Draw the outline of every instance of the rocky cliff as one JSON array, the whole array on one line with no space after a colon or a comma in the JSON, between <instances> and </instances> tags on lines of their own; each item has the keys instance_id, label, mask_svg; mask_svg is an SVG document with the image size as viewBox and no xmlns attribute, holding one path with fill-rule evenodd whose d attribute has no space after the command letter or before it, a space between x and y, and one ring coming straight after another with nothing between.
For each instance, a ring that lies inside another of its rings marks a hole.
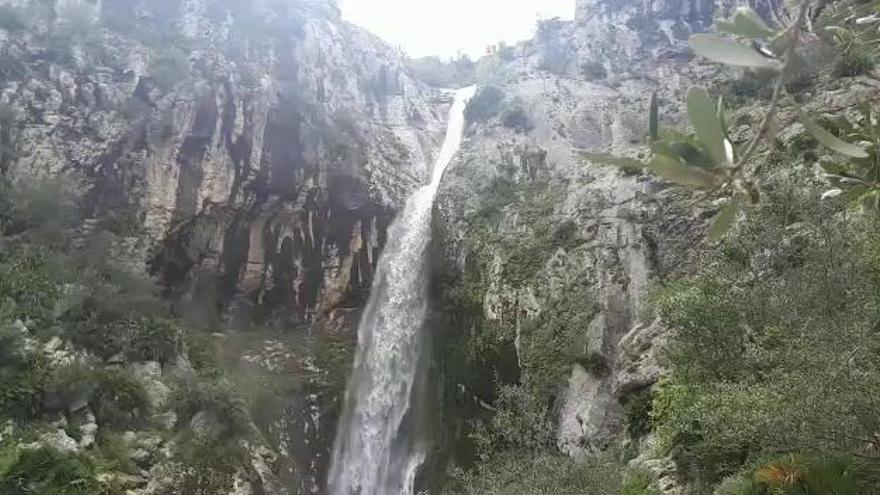
<instances>
[{"instance_id":1,"label":"rocky cliff","mask_svg":"<svg viewBox=\"0 0 880 495\"><path fill-rule=\"evenodd\" d=\"M439 360L452 374L448 401L502 405L509 386L521 389L549 407L552 442L560 451L577 458L619 448L631 441L626 434L625 406L661 376L655 358L667 331L659 324L646 319L645 299L651 283L687 269L687 251L702 240L706 216L713 214L711 205L692 207L685 193L635 170L623 170L590 160L591 153L636 157L644 148L650 95L657 92L665 122L673 125L682 119L680 103L688 87L717 75L717 68L694 61L687 48L687 36L710 27L715 9L713 2L579 2L575 22L547 21L540 25L535 39L494 55L494 70L472 105L469 139L458 163L448 172L437 208L437 232L444 240L438 292L447 304L457 308L448 325L460 329Z\"/></svg>"},{"instance_id":2,"label":"rocky cliff","mask_svg":"<svg viewBox=\"0 0 880 495\"><path fill-rule=\"evenodd\" d=\"M153 268L169 287L186 297L198 277L220 277L225 302L236 301L236 309L268 316L277 310L296 321L312 322L317 314L327 314L369 287L371 267L394 208L426 175L429 159L443 133L443 101L439 93L411 79L402 69L399 54L370 34L341 21L334 5L328 2L252 2L247 7L224 1L108 2L6 2L34 20L27 30L3 33L4 81L0 102L17 138L17 159L5 166L12 177L68 173L82 181L94 220L110 218L128 228L132 260L152 258Z\"/></svg>"},{"instance_id":3,"label":"rocky cliff","mask_svg":"<svg viewBox=\"0 0 880 495\"><path fill-rule=\"evenodd\" d=\"M449 100L442 92L411 78L402 65L402 55L368 32L342 21L336 4L329 0L254 1L212 0L153 1L5 0L0 3L0 56L3 150L2 173L17 185L36 178L63 177L80 191L86 216L80 235L107 229L118 236L113 253L136 271L151 273L175 305L176 313L194 325L213 330L267 325L294 331L298 338L278 337L239 347L218 334L227 350L282 376L318 376L290 384L286 416L276 419L281 452L290 458L292 476L286 488L313 493L321 485L333 429L332 416L348 364L331 365L353 348L358 311L366 297L388 224L407 195L429 177L430 165L444 135ZM292 350L282 342L312 338L318 334L339 345L316 359L313 350ZM174 372L157 368L157 380L170 379Z\"/></svg>"}]
</instances>

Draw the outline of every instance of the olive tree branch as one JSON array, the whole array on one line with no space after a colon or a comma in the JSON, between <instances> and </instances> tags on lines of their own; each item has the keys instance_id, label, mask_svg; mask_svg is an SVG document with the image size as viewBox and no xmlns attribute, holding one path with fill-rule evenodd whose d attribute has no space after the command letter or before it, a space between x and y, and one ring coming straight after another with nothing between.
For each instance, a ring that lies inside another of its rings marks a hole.
<instances>
[{"instance_id":1,"label":"olive tree branch","mask_svg":"<svg viewBox=\"0 0 880 495\"><path fill-rule=\"evenodd\" d=\"M757 133L739 159L733 169L734 175L738 174L748 162L757 150L766 135L771 129L784 89L786 72L791 66L795 57L795 51L806 16L809 9L810 0L805 0L801 3L796 19L781 33L780 37L786 37L790 40L785 52L783 65L780 69L774 87L769 108L766 113Z\"/></svg>"}]
</instances>

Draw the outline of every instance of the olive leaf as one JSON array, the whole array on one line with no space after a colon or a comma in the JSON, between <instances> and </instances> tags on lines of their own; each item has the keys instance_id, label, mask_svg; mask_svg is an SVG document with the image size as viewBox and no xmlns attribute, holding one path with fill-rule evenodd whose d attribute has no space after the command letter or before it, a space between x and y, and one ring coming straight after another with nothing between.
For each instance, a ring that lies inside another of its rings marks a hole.
<instances>
[{"instance_id":1,"label":"olive leaf","mask_svg":"<svg viewBox=\"0 0 880 495\"><path fill-rule=\"evenodd\" d=\"M842 154L855 158L866 158L869 156L864 147L844 141L832 134L824 128L809 118L801 109L797 110L799 120L810 134L826 147Z\"/></svg>"},{"instance_id":2,"label":"olive leaf","mask_svg":"<svg viewBox=\"0 0 880 495\"><path fill-rule=\"evenodd\" d=\"M716 24L719 30L732 34L753 38L770 38L777 34L760 18L758 13L749 7L743 6L736 9L734 14L730 21L720 21Z\"/></svg>"},{"instance_id":3,"label":"olive leaf","mask_svg":"<svg viewBox=\"0 0 880 495\"><path fill-rule=\"evenodd\" d=\"M701 149L687 142L675 142L664 146L659 144L656 148L656 152L675 158L679 158L685 161L688 165L703 168L711 168L717 164L712 157L708 155Z\"/></svg>"},{"instance_id":4,"label":"olive leaf","mask_svg":"<svg viewBox=\"0 0 880 495\"><path fill-rule=\"evenodd\" d=\"M699 33L691 36L689 40L690 46L694 52L711 60L721 63L735 66L779 70L781 66L779 61L765 56L750 46L745 45L711 34Z\"/></svg>"},{"instance_id":5,"label":"olive leaf","mask_svg":"<svg viewBox=\"0 0 880 495\"><path fill-rule=\"evenodd\" d=\"M726 134L719 120L716 106L706 90L700 87L691 87L688 91L686 99L688 114L697 136L706 148L717 165L729 163L725 142L727 139Z\"/></svg>"},{"instance_id":6,"label":"olive leaf","mask_svg":"<svg viewBox=\"0 0 880 495\"><path fill-rule=\"evenodd\" d=\"M682 185L708 189L716 186L719 182L719 177L709 172L699 168L688 166L673 158L663 155L655 155L647 166L666 180Z\"/></svg>"},{"instance_id":7,"label":"olive leaf","mask_svg":"<svg viewBox=\"0 0 880 495\"><path fill-rule=\"evenodd\" d=\"M825 199L832 198L842 195L844 191L842 189L838 188L834 188L827 191L826 191L821 195L821 199Z\"/></svg>"},{"instance_id":8,"label":"olive leaf","mask_svg":"<svg viewBox=\"0 0 880 495\"><path fill-rule=\"evenodd\" d=\"M742 203L739 197L735 196L714 216L708 233L710 240L717 240L723 237L729 231L735 220L740 209Z\"/></svg>"},{"instance_id":9,"label":"olive leaf","mask_svg":"<svg viewBox=\"0 0 880 495\"><path fill-rule=\"evenodd\" d=\"M844 167L842 165L835 162L825 161L820 161L819 164L822 169L826 174L839 175L844 171Z\"/></svg>"}]
</instances>

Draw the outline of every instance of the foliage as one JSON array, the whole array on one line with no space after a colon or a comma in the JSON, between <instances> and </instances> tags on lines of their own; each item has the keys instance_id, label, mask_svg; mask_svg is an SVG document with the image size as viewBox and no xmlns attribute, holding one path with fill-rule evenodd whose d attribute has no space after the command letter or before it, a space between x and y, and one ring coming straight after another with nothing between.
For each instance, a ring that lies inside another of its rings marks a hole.
<instances>
[{"instance_id":1,"label":"foliage","mask_svg":"<svg viewBox=\"0 0 880 495\"><path fill-rule=\"evenodd\" d=\"M580 69L581 74L585 79L589 81L601 80L608 77L608 73L605 67L601 62L595 61L588 61L581 64Z\"/></svg>"},{"instance_id":2,"label":"foliage","mask_svg":"<svg viewBox=\"0 0 880 495\"><path fill-rule=\"evenodd\" d=\"M172 406L180 418L179 425L188 425L198 412L208 414L217 421L217 429L208 436L200 437L198 433L184 427L180 432L181 457L184 463L175 475L178 484L185 493L202 494L206 495L227 489L232 483L236 472L247 459L247 451L241 441L251 436L251 424L247 401L238 394L231 382L220 380L185 379L175 385L171 400Z\"/></svg>"},{"instance_id":3,"label":"foliage","mask_svg":"<svg viewBox=\"0 0 880 495\"><path fill-rule=\"evenodd\" d=\"M866 212L880 213L880 157L880 127L875 110L866 104L862 104L857 115L850 119L843 115L824 117L827 129L812 129L813 134L820 143L838 152L838 156L847 157L821 161L820 164L832 188L825 193L825 198L841 195L851 201L856 201ZM870 143L866 146L862 145L856 146L848 142Z\"/></svg>"},{"instance_id":4,"label":"foliage","mask_svg":"<svg viewBox=\"0 0 880 495\"><path fill-rule=\"evenodd\" d=\"M880 389L880 364L875 356L880 343L873 329L878 316L876 266L870 254L876 250L872 223L845 222L835 215L842 205L818 201L817 187L782 176L768 183L765 200L743 221L736 234L706 253L704 272L694 278L666 285L655 295L654 307L678 332L666 355L671 372L657 389L651 415L656 431L686 479L713 484L762 456L772 453L811 450L829 455L865 455L864 448L872 449L879 429L877 394Z\"/></svg>"},{"instance_id":5,"label":"foliage","mask_svg":"<svg viewBox=\"0 0 880 495\"><path fill-rule=\"evenodd\" d=\"M430 85L443 88L456 88L468 86L476 83L476 70L477 64L464 54L452 60L445 60L433 56L406 60L406 67L414 76Z\"/></svg>"},{"instance_id":6,"label":"foliage","mask_svg":"<svg viewBox=\"0 0 880 495\"><path fill-rule=\"evenodd\" d=\"M44 255L35 254L13 259L6 262L0 262L0 318L7 319L11 321L18 319L25 321L29 319L40 321L50 321L53 317L54 304L59 293L58 286L52 278Z\"/></svg>"},{"instance_id":7,"label":"foliage","mask_svg":"<svg viewBox=\"0 0 880 495\"><path fill-rule=\"evenodd\" d=\"M105 484L98 481L96 465L85 455L66 454L45 446L35 450L23 449L16 451L14 460L0 474L0 492L14 494L61 495L90 495L107 493Z\"/></svg>"},{"instance_id":8,"label":"foliage","mask_svg":"<svg viewBox=\"0 0 880 495\"><path fill-rule=\"evenodd\" d=\"M647 473L640 470L627 472L625 480L618 495L662 495L662 492L652 485L652 477Z\"/></svg>"},{"instance_id":9,"label":"foliage","mask_svg":"<svg viewBox=\"0 0 880 495\"><path fill-rule=\"evenodd\" d=\"M523 323L519 333L521 367L523 375L523 383L527 385L532 393L547 400L556 397L560 386L570 373L573 364L580 355L576 347L577 336L589 323L594 311L592 301L584 287L567 287L566 293L556 301L540 315Z\"/></svg>"},{"instance_id":10,"label":"foliage","mask_svg":"<svg viewBox=\"0 0 880 495\"><path fill-rule=\"evenodd\" d=\"M488 121L497 116L501 109L502 102L504 101L505 95L502 90L494 86L481 86L473 97L468 103L465 113L466 120L470 123L483 123Z\"/></svg>"},{"instance_id":11,"label":"foliage","mask_svg":"<svg viewBox=\"0 0 880 495\"><path fill-rule=\"evenodd\" d=\"M41 250L47 249L54 250L65 247L69 237L69 230L73 228L78 220L79 207L74 184L66 178L57 177L36 181L20 181L14 184L7 184L6 192L11 209L7 213L5 235L19 235L24 234Z\"/></svg>"},{"instance_id":12,"label":"foliage","mask_svg":"<svg viewBox=\"0 0 880 495\"><path fill-rule=\"evenodd\" d=\"M653 425L652 413L653 401L653 395L650 388L629 394L622 399L624 411L624 420L627 433L630 439L636 440L641 438L648 434L652 429Z\"/></svg>"},{"instance_id":13,"label":"foliage","mask_svg":"<svg viewBox=\"0 0 880 495\"><path fill-rule=\"evenodd\" d=\"M128 340L129 344L127 352L130 359L138 361L156 361L164 364L170 362L182 353L183 347L183 333L177 323L169 319L163 318L142 318L135 325L135 330Z\"/></svg>"},{"instance_id":14,"label":"foliage","mask_svg":"<svg viewBox=\"0 0 880 495\"><path fill-rule=\"evenodd\" d=\"M571 494L589 493L616 494L621 486L621 473L624 469L619 464L602 459L589 459L581 464L568 457L557 454L531 454L499 453L480 464L474 471L457 470L453 472L453 480L444 488L443 494L498 495L516 494L521 495Z\"/></svg>"},{"instance_id":15,"label":"foliage","mask_svg":"<svg viewBox=\"0 0 880 495\"><path fill-rule=\"evenodd\" d=\"M833 75L837 77L853 77L867 74L872 71L876 64L874 57L868 54L867 53L846 53L842 54L835 60L833 68Z\"/></svg>"},{"instance_id":16,"label":"foliage","mask_svg":"<svg viewBox=\"0 0 880 495\"><path fill-rule=\"evenodd\" d=\"M520 133L524 133L529 131L534 127L522 101L518 100L512 100L505 103L502 107L500 114L501 123L506 127Z\"/></svg>"},{"instance_id":17,"label":"foliage","mask_svg":"<svg viewBox=\"0 0 880 495\"><path fill-rule=\"evenodd\" d=\"M222 429L220 436L229 439L237 439L247 436L250 432L251 426L247 403L228 381L215 380L186 379L177 383L173 391L171 402L181 420L181 424L187 424L197 413L205 411L214 414L218 420Z\"/></svg>"},{"instance_id":18,"label":"foliage","mask_svg":"<svg viewBox=\"0 0 880 495\"><path fill-rule=\"evenodd\" d=\"M164 49L157 53L152 61L149 69L149 73L160 89L167 92L172 90L177 86L191 77L192 68L188 55L181 49L172 46Z\"/></svg>"},{"instance_id":19,"label":"foliage","mask_svg":"<svg viewBox=\"0 0 880 495\"><path fill-rule=\"evenodd\" d=\"M759 197L751 162L763 141L772 140L777 111L787 90L798 88L791 82L798 77L803 56L797 50L811 2L805 0L795 7L797 14L785 29L779 30L769 27L751 7L736 8L731 19L717 23L718 29L739 39L704 33L692 35L689 42L695 53L718 63L752 70L762 74L771 74L774 81L768 109L753 138L744 147L737 147L730 141L725 106L722 100L713 101L705 89L693 87L687 93L687 110L694 132L690 134L669 130L655 132L658 117L653 108L649 118L652 131L649 137L652 153L645 166L669 181L695 189L700 189L726 195L729 201L717 214L710 231L711 237L716 239L724 235L735 221L744 205L757 202ZM824 126L817 123L798 108L797 112L804 129L824 146L849 160L866 160L872 163L877 143L870 119L870 108L864 107L861 113L869 118L854 126L841 112L829 120L843 123L834 127L845 131L836 135ZM837 76L855 75L870 70L873 65L873 53L877 48L877 39L872 35L867 37L853 29L832 25L826 28L832 32L840 54L835 72ZM831 172L832 180L844 182L849 197L862 205L877 211L878 195L874 183ZM829 191L828 196L843 194L843 187L838 187ZM866 165L858 162L841 168Z\"/></svg>"},{"instance_id":20,"label":"foliage","mask_svg":"<svg viewBox=\"0 0 880 495\"><path fill-rule=\"evenodd\" d=\"M24 337L17 329L6 326L0 323L0 382L5 385L0 390L0 417L29 419L38 415L42 408L42 394L46 383L49 377L49 370L44 358L40 353L31 351L25 347Z\"/></svg>"},{"instance_id":21,"label":"foliage","mask_svg":"<svg viewBox=\"0 0 880 495\"><path fill-rule=\"evenodd\" d=\"M768 463L763 463L749 473L726 480L716 491L716 495L804 495L816 493L823 493L845 495L855 495L876 494L877 466L869 462L857 461L851 458L807 457L795 455L789 455Z\"/></svg>"},{"instance_id":22,"label":"foliage","mask_svg":"<svg viewBox=\"0 0 880 495\"><path fill-rule=\"evenodd\" d=\"M99 426L115 429L127 429L142 426L150 407L149 397L142 382L131 373L123 370L96 368L79 364L75 364L55 369L45 386L46 404L58 408L81 401L86 402L94 412Z\"/></svg>"},{"instance_id":23,"label":"foliage","mask_svg":"<svg viewBox=\"0 0 880 495\"><path fill-rule=\"evenodd\" d=\"M90 403L100 426L105 426L117 429L124 429L142 425L151 406L148 394L142 382L132 374L121 370L104 369L93 371L96 385L96 392Z\"/></svg>"},{"instance_id":24,"label":"foliage","mask_svg":"<svg viewBox=\"0 0 880 495\"><path fill-rule=\"evenodd\" d=\"M475 436L482 455L486 456L498 451L509 450L525 452L539 452L551 448L555 441L553 420L548 411L545 399L522 386L506 386L501 388L495 405L497 410L488 427L477 428Z\"/></svg>"}]
</instances>

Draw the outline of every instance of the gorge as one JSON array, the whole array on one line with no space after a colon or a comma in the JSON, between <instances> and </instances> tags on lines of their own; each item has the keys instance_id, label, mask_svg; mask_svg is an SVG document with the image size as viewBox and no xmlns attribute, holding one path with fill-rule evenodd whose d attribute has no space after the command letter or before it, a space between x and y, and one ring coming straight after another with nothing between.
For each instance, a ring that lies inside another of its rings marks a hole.
<instances>
[{"instance_id":1,"label":"gorge","mask_svg":"<svg viewBox=\"0 0 880 495\"><path fill-rule=\"evenodd\" d=\"M492 46L480 60L414 59L345 19L334 0L0 0L0 494L7 495L386 495L666 495L875 494L880 486L880 343L876 330L880 318L879 143L876 1L784 2L578 0L575 19L540 21L533 40Z\"/></svg>"}]
</instances>

